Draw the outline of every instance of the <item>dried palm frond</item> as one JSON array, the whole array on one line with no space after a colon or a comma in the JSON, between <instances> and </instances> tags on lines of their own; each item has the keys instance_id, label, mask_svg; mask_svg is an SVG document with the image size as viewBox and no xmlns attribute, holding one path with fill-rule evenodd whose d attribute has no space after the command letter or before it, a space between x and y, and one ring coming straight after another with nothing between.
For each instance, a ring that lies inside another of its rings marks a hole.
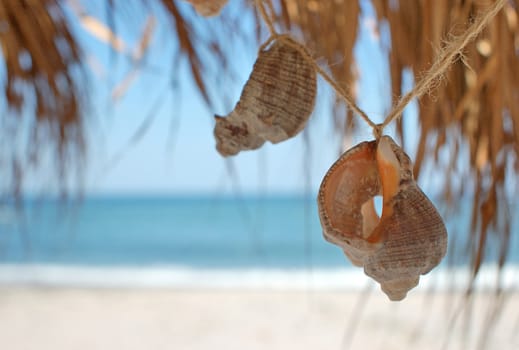
<instances>
[{"instance_id":1,"label":"dried palm frond","mask_svg":"<svg viewBox=\"0 0 519 350\"><path fill-rule=\"evenodd\" d=\"M134 82L139 75L142 62L149 47L156 23L156 19L152 16L148 16L140 39L131 54L132 64L132 68L112 91L112 98L115 102L120 99Z\"/></svg>"},{"instance_id":2,"label":"dried palm frond","mask_svg":"<svg viewBox=\"0 0 519 350\"><path fill-rule=\"evenodd\" d=\"M23 180L31 168L36 172L43 158L46 162L40 166L53 167L59 182L65 180L66 172L83 161L85 154L85 108L88 104L87 76L83 69L79 38L71 29L71 20L79 20L83 28L110 47L114 54L126 56L133 62L141 61L149 46L151 35L155 21L148 21L134 52L129 52L129 47L118 35L114 17L121 19L123 24L132 21L132 12L145 10L151 18L155 18L154 11L172 21L171 34L172 42L178 41L176 57L172 57L172 66L182 58L187 58L193 78L206 102L211 105L212 101L209 91L210 80L217 75L207 66L218 67L218 72L229 69L228 58L222 47L221 38L210 34L215 32L204 21L203 17L196 18L189 11L190 4L182 5L183 1L167 0L130 2L110 0L104 4L108 25L89 13L93 9L99 12L99 6L89 2L54 0L33 1L29 0L0 0L0 41L5 64L4 95L6 111L0 119L2 126L0 160L4 180L1 190L3 195L23 192ZM225 22L225 16L221 16L221 30L230 35L224 35L225 39L241 37L241 33L233 32L236 20ZM134 69L115 91L119 94L136 81ZM67 7L76 15L71 17Z\"/></svg>"},{"instance_id":3,"label":"dried palm frond","mask_svg":"<svg viewBox=\"0 0 519 350\"><path fill-rule=\"evenodd\" d=\"M292 31L301 33L303 40L315 57L324 58L331 73L342 88L352 96L356 96L355 83L358 77L355 66L353 55L353 50L358 34L360 6L358 1L318 1L296 0L280 0L280 14L278 20L281 25L294 27ZM353 114L349 109L346 115L335 113L334 117L336 128L345 131L347 127L352 125ZM342 100L337 98L337 104L342 105Z\"/></svg>"},{"instance_id":4,"label":"dried palm frond","mask_svg":"<svg viewBox=\"0 0 519 350\"><path fill-rule=\"evenodd\" d=\"M122 53L126 50L126 45L123 40L116 35L112 30L103 23L96 18L91 16L79 14L79 18L81 23L84 28L94 36L103 42L108 44L115 50Z\"/></svg>"},{"instance_id":5,"label":"dried palm frond","mask_svg":"<svg viewBox=\"0 0 519 350\"><path fill-rule=\"evenodd\" d=\"M85 83L81 72L80 53L76 40L68 25L66 17L59 1L53 0L32 1L28 0L1 0L0 5L0 22L2 26L0 33L0 42L5 66L4 93L8 115L2 119L10 128L4 128L1 137L12 142L13 147L3 150L1 162L12 164L12 181L19 186L22 181L24 169L30 165L36 165L44 149L50 149L58 156L58 168L63 171L67 163L77 160L83 151L84 103L86 90L80 85ZM30 125L27 138L21 146L18 136L26 125ZM26 151L26 156L20 153L20 148Z\"/></svg>"},{"instance_id":6,"label":"dried palm frond","mask_svg":"<svg viewBox=\"0 0 519 350\"><path fill-rule=\"evenodd\" d=\"M180 58L186 58L190 68L192 78L204 100L209 105L214 105L214 99L210 95L215 93L217 89L211 89L211 84L224 72L232 75L231 56L228 51L228 45L236 45L235 39L243 38L241 23L236 23L237 19L228 17L224 14L219 15L216 28L203 17L198 16L194 17L182 7L184 1L164 0L157 0L161 8L171 21L172 34L178 43L176 62ZM215 66L220 68L216 71L210 67ZM219 1L219 6L224 5L224 1ZM243 9L250 9L246 3Z\"/></svg>"}]
</instances>

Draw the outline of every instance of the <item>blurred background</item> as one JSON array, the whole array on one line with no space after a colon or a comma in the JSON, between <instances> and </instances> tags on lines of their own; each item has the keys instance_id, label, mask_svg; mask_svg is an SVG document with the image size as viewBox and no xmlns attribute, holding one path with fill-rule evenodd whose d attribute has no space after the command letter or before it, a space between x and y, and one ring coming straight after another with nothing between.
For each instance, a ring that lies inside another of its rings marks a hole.
<instances>
[{"instance_id":1,"label":"blurred background","mask_svg":"<svg viewBox=\"0 0 519 350\"><path fill-rule=\"evenodd\" d=\"M225 159L216 152L213 115L227 115L234 107L256 59L258 47L270 36L253 1L230 0L216 16L204 17L191 4L205 2L172 0L140 1L1 1L0 6L0 38L4 62L0 154L0 342L10 349L41 349L246 348L250 349L325 348L516 349L519 345L519 255L517 186L519 42L516 1L507 1L496 18L428 95L409 104L400 120L386 129L414 160L416 180L444 218L450 236L447 257L401 302L390 302L371 279L347 260L340 249L324 240L317 212L316 195L323 176L342 152L358 143L373 138L371 129L350 112L325 81L319 79L316 108L303 132L289 140ZM381 122L399 96L410 90L433 61L448 38L459 34L494 1L315 1L278 0L264 2L278 30L299 40L375 122Z\"/></svg>"}]
</instances>

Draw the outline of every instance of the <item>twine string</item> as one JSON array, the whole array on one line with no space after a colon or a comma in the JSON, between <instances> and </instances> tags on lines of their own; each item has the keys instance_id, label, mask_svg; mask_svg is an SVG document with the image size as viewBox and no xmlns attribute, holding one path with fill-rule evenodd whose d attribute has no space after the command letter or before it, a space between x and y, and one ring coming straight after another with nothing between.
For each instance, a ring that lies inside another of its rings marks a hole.
<instances>
[{"instance_id":1,"label":"twine string","mask_svg":"<svg viewBox=\"0 0 519 350\"><path fill-rule=\"evenodd\" d=\"M414 98L418 98L433 89L436 82L442 78L453 63L460 57L462 57L464 48L478 36L482 31L505 5L507 0L498 0L482 15L478 16L471 26L467 29L463 35L457 37L450 41L440 53L438 58L425 74L418 82L413 89L401 98L388 115L382 124L383 128L401 116L405 108Z\"/></svg>"},{"instance_id":2,"label":"twine string","mask_svg":"<svg viewBox=\"0 0 519 350\"><path fill-rule=\"evenodd\" d=\"M258 10L260 14L270 33L271 38L279 34L276 31L274 26L274 22L270 16L268 16L267 12L265 7L264 0L255 0L256 7ZM268 0L266 1L269 1L269 8L273 15L273 8L272 3Z\"/></svg>"},{"instance_id":3,"label":"twine string","mask_svg":"<svg viewBox=\"0 0 519 350\"><path fill-rule=\"evenodd\" d=\"M462 52L467 45L475 39L505 5L507 0L498 0L473 22L463 35L457 37L447 43L445 47L440 53L436 61L415 85L413 89L402 97L387 116L382 123L378 124L372 121L369 117L355 102L354 98L345 91L316 61L309 53L306 47L292 38L291 34L279 34L275 29L273 20L267 13L264 2L267 1L271 13L275 13L272 5L271 0L255 0L256 6L264 22L269 29L270 35L266 42L261 45L259 50L262 51L266 48L274 41L281 41L298 51L307 62L313 66L316 71L335 91L345 102L349 109L359 116L372 128L374 137L378 140L383 134L384 128L400 117L406 107L414 98L418 98L433 89L436 82L440 80L451 66L462 54Z\"/></svg>"}]
</instances>

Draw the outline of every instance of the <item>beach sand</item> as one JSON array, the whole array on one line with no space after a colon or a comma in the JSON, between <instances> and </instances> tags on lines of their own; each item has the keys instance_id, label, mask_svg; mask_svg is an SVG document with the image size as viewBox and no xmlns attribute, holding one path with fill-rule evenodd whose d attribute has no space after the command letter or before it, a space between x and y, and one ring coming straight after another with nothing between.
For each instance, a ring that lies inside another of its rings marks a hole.
<instances>
[{"instance_id":1,"label":"beach sand","mask_svg":"<svg viewBox=\"0 0 519 350\"><path fill-rule=\"evenodd\" d=\"M88 289L0 287L0 349L18 350L101 349L298 349L443 349L475 349L485 341L488 349L519 349L519 294L508 294L502 299L496 299L490 294L476 294L470 306L463 309L463 298L461 294L413 292L402 302L391 302L376 288L364 293L335 291L201 290L145 289ZM493 320L492 311L496 302L503 302L500 314Z\"/></svg>"}]
</instances>

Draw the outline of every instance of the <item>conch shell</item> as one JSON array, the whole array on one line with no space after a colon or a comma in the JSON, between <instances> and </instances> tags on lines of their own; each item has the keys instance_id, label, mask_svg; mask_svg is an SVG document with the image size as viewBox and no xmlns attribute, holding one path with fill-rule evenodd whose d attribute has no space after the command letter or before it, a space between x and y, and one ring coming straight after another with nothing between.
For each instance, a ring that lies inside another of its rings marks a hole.
<instances>
[{"instance_id":1,"label":"conch shell","mask_svg":"<svg viewBox=\"0 0 519 350\"><path fill-rule=\"evenodd\" d=\"M226 117L215 116L216 122L214 133L217 143L216 147L220 154L224 156L234 155L243 150L252 150L261 147L266 140L274 143L278 143L294 136L304 128L313 110L316 96L316 73L314 68L294 45L300 45L293 41L293 45L286 42L291 39L276 40L267 49L260 52L249 78L244 87L239 101L232 112Z\"/></svg>"},{"instance_id":2,"label":"conch shell","mask_svg":"<svg viewBox=\"0 0 519 350\"><path fill-rule=\"evenodd\" d=\"M433 205L414 181L411 160L398 145L388 136L382 136L379 141L363 142L344 153L333 165L323 179L318 196L319 214L325 239L341 247L346 255L355 265L364 267L365 273L381 284L381 288L391 300L401 300L406 297L408 291L418 285L420 275L427 273L440 263L447 250L447 232L441 217ZM374 206L374 198L381 194L383 201L381 217L379 219Z\"/></svg>"},{"instance_id":3,"label":"conch shell","mask_svg":"<svg viewBox=\"0 0 519 350\"><path fill-rule=\"evenodd\" d=\"M208 17L220 15L219 14L221 10L226 4L229 0L185 0L192 4L195 9L200 15Z\"/></svg>"}]
</instances>

